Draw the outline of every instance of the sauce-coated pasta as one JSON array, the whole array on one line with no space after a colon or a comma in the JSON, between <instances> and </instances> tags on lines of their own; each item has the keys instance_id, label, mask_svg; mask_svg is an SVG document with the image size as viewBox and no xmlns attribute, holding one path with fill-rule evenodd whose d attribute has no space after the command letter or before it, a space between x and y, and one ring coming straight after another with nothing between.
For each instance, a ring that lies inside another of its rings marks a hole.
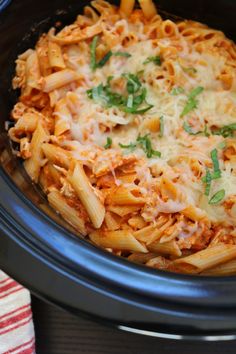
<instances>
[{"instance_id":1,"label":"sauce-coated pasta","mask_svg":"<svg viewBox=\"0 0 236 354\"><path fill-rule=\"evenodd\" d=\"M24 159L24 167L34 182L39 183L48 196L49 203L81 234L97 245L135 262L159 269L185 273L217 275L236 274L236 46L223 33L196 22L190 21L175 22L162 18L151 0L140 0L140 8L136 8L133 0L121 1L120 9L102 0L94 0L74 22L58 32L53 28L40 38L35 47L20 55L16 61L16 75L13 80L13 87L21 90L19 100L11 111L15 124L9 131L10 138L19 145L19 156Z\"/></svg>"}]
</instances>

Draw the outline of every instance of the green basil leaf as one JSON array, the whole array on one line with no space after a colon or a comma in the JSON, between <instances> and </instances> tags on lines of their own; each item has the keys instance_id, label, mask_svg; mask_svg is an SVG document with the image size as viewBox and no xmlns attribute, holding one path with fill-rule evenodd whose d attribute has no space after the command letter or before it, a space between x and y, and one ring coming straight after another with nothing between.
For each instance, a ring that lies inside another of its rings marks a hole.
<instances>
[{"instance_id":1,"label":"green basil leaf","mask_svg":"<svg viewBox=\"0 0 236 354\"><path fill-rule=\"evenodd\" d=\"M218 144L218 148L221 149L225 149L227 145L225 141L222 141L222 142Z\"/></svg>"},{"instance_id":2,"label":"green basil leaf","mask_svg":"<svg viewBox=\"0 0 236 354\"><path fill-rule=\"evenodd\" d=\"M189 99L193 99L198 95L203 92L204 88L200 86L192 90L188 96Z\"/></svg>"},{"instance_id":3,"label":"green basil leaf","mask_svg":"<svg viewBox=\"0 0 236 354\"><path fill-rule=\"evenodd\" d=\"M128 97L127 104L126 103L127 107L128 108L133 108L134 98L134 97L131 93Z\"/></svg>"},{"instance_id":4,"label":"green basil leaf","mask_svg":"<svg viewBox=\"0 0 236 354\"><path fill-rule=\"evenodd\" d=\"M194 74L197 73L197 70L193 67L182 67L183 71L190 74Z\"/></svg>"},{"instance_id":5,"label":"green basil leaf","mask_svg":"<svg viewBox=\"0 0 236 354\"><path fill-rule=\"evenodd\" d=\"M96 64L96 67L99 68L103 67L108 61L111 57L112 56L112 52L110 51L108 51L104 57Z\"/></svg>"},{"instance_id":6,"label":"green basil leaf","mask_svg":"<svg viewBox=\"0 0 236 354\"><path fill-rule=\"evenodd\" d=\"M208 129L206 124L205 124L203 133L204 133L205 136L208 137L210 136L210 134L207 129Z\"/></svg>"},{"instance_id":7,"label":"green basil leaf","mask_svg":"<svg viewBox=\"0 0 236 354\"><path fill-rule=\"evenodd\" d=\"M213 164L214 173L217 175L219 175L218 179L219 178L221 177L221 172L219 166L218 153L216 149L215 149L211 151L211 157Z\"/></svg>"},{"instance_id":8,"label":"green basil leaf","mask_svg":"<svg viewBox=\"0 0 236 354\"><path fill-rule=\"evenodd\" d=\"M152 146L151 140L149 138L149 134L148 134L144 136L143 137L139 135L137 139L138 144L139 143L146 154L147 157L150 158L153 156L156 156L161 157L161 153L160 152L153 149Z\"/></svg>"},{"instance_id":9,"label":"green basil leaf","mask_svg":"<svg viewBox=\"0 0 236 354\"><path fill-rule=\"evenodd\" d=\"M195 99L191 98L187 101L187 102L180 116L182 117L188 114L188 113L196 108L197 108L198 103Z\"/></svg>"},{"instance_id":10,"label":"green basil leaf","mask_svg":"<svg viewBox=\"0 0 236 354\"><path fill-rule=\"evenodd\" d=\"M137 107L130 108L126 107L125 109L124 107L124 111L127 113L136 114L142 114L146 112L152 108L153 108L153 105L147 105L149 106L139 109L135 108Z\"/></svg>"},{"instance_id":11,"label":"green basil leaf","mask_svg":"<svg viewBox=\"0 0 236 354\"><path fill-rule=\"evenodd\" d=\"M213 130L212 133L214 135L221 135L225 138L230 137L232 137L234 133L235 130L236 132L236 125L234 122L233 124L227 125L224 126L216 130Z\"/></svg>"},{"instance_id":12,"label":"green basil leaf","mask_svg":"<svg viewBox=\"0 0 236 354\"><path fill-rule=\"evenodd\" d=\"M105 149L109 149L112 145L112 139L109 137L107 137L107 141L105 145L104 146Z\"/></svg>"},{"instance_id":13,"label":"green basil leaf","mask_svg":"<svg viewBox=\"0 0 236 354\"><path fill-rule=\"evenodd\" d=\"M131 152L134 151L134 150L136 147L137 146L136 143L131 143L126 145L124 144L119 143L119 146L123 149L129 149Z\"/></svg>"},{"instance_id":14,"label":"green basil leaf","mask_svg":"<svg viewBox=\"0 0 236 354\"><path fill-rule=\"evenodd\" d=\"M221 190L220 190L212 196L212 197L209 202L209 204L217 204L223 200L225 196L225 190L223 189Z\"/></svg>"},{"instance_id":15,"label":"green basil leaf","mask_svg":"<svg viewBox=\"0 0 236 354\"><path fill-rule=\"evenodd\" d=\"M185 92L185 90L181 87L175 87L177 88L173 88L171 92L171 95L176 96Z\"/></svg>"},{"instance_id":16,"label":"green basil leaf","mask_svg":"<svg viewBox=\"0 0 236 354\"><path fill-rule=\"evenodd\" d=\"M162 115L160 118L160 128L159 137L163 137L164 133L164 118Z\"/></svg>"},{"instance_id":17,"label":"green basil leaf","mask_svg":"<svg viewBox=\"0 0 236 354\"><path fill-rule=\"evenodd\" d=\"M118 51L112 54L115 56L128 57L126 58L133 56L131 54L127 52L122 52Z\"/></svg>"},{"instance_id":18,"label":"green basil leaf","mask_svg":"<svg viewBox=\"0 0 236 354\"><path fill-rule=\"evenodd\" d=\"M90 46L90 68L94 71L96 68L96 48L99 36L95 36L92 41L91 45Z\"/></svg>"},{"instance_id":19,"label":"green basil leaf","mask_svg":"<svg viewBox=\"0 0 236 354\"><path fill-rule=\"evenodd\" d=\"M130 73L121 75L127 79L127 86L126 84L127 91L129 94L133 94L137 92L140 88L141 87L141 83L139 79L136 75Z\"/></svg>"},{"instance_id":20,"label":"green basil leaf","mask_svg":"<svg viewBox=\"0 0 236 354\"><path fill-rule=\"evenodd\" d=\"M161 66L161 57L159 56L151 56L147 58L143 63L143 64L147 64L151 62L152 62L157 65L160 66Z\"/></svg>"},{"instance_id":21,"label":"green basil leaf","mask_svg":"<svg viewBox=\"0 0 236 354\"><path fill-rule=\"evenodd\" d=\"M145 101L147 93L147 89L145 88L143 88L140 95L135 96L134 99L134 106L138 106L142 104Z\"/></svg>"},{"instance_id":22,"label":"green basil leaf","mask_svg":"<svg viewBox=\"0 0 236 354\"><path fill-rule=\"evenodd\" d=\"M212 179L209 169L207 169L206 172L205 181L206 185L205 190L205 195L208 196L209 196L210 192L211 183Z\"/></svg>"}]
</instances>

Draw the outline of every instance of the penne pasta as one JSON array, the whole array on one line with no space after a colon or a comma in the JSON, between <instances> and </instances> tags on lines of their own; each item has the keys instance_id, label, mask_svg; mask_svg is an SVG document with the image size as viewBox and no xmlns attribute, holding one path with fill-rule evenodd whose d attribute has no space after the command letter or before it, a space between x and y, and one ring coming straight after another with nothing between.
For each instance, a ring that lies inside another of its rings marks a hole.
<instances>
[{"instance_id":1,"label":"penne pasta","mask_svg":"<svg viewBox=\"0 0 236 354\"><path fill-rule=\"evenodd\" d=\"M108 210L109 210L118 215L122 217L123 217L134 212L137 212L140 208L140 206L136 206L128 205L130 206L122 205L117 206L111 205L109 207L108 205Z\"/></svg>"},{"instance_id":2,"label":"penne pasta","mask_svg":"<svg viewBox=\"0 0 236 354\"><path fill-rule=\"evenodd\" d=\"M62 217L70 223L80 234L85 236L87 232L84 221L79 215L77 211L66 203L66 199L62 196L60 192L55 190L56 191L51 191L48 195L48 200L50 204L54 209L60 213Z\"/></svg>"},{"instance_id":3,"label":"penne pasta","mask_svg":"<svg viewBox=\"0 0 236 354\"><path fill-rule=\"evenodd\" d=\"M40 89L39 78L40 80L40 70L38 58L36 51L34 51L27 57L26 62L26 89L27 87L30 94L30 90L34 88L36 89Z\"/></svg>"},{"instance_id":4,"label":"penne pasta","mask_svg":"<svg viewBox=\"0 0 236 354\"><path fill-rule=\"evenodd\" d=\"M120 10L122 14L126 15L128 17L130 16L133 10L135 4L135 0L121 0L120 6Z\"/></svg>"},{"instance_id":5,"label":"penne pasta","mask_svg":"<svg viewBox=\"0 0 236 354\"><path fill-rule=\"evenodd\" d=\"M102 225L105 215L105 209L103 205L93 190L88 178L85 173L82 166L78 163L76 163L75 167L71 175L68 176L68 180L71 184L78 196L86 210L94 227L98 228Z\"/></svg>"},{"instance_id":6,"label":"penne pasta","mask_svg":"<svg viewBox=\"0 0 236 354\"><path fill-rule=\"evenodd\" d=\"M41 122L39 122L35 131L33 134L32 139L30 145L30 155L31 157L24 162L24 166L26 171L33 181L37 183L38 181L39 176L43 161L43 157L42 144L46 142L49 138L49 134L48 133L43 127Z\"/></svg>"},{"instance_id":7,"label":"penne pasta","mask_svg":"<svg viewBox=\"0 0 236 354\"><path fill-rule=\"evenodd\" d=\"M198 273L231 260L236 257L236 246L227 244L218 244L213 246L189 256L179 259L174 262L176 266L180 267L184 271L192 273Z\"/></svg>"},{"instance_id":8,"label":"penne pasta","mask_svg":"<svg viewBox=\"0 0 236 354\"><path fill-rule=\"evenodd\" d=\"M96 244L102 247L109 248L113 248L119 250L130 250L136 252L141 252L146 254L147 250L141 243L137 241L130 231L126 230L122 230L118 231L108 231L104 232L100 231L95 231L89 234L89 238Z\"/></svg>"},{"instance_id":9,"label":"penne pasta","mask_svg":"<svg viewBox=\"0 0 236 354\"><path fill-rule=\"evenodd\" d=\"M53 28L41 35L35 46L19 55L16 61L16 72L12 82L13 89L18 89L19 98L10 115L13 122L5 122L15 155L23 159L26 171L33 181L38 183L48 198L50 205L76 230L90 241L114 254L153 268L181 273L205 275L235 275L236 245L236 112L236 45L220 31L191 20L178 21L159 14L153 0L122 0L116 5L103 0L95 0L87 4L72 23L60 29Z\"/></svg>"},{"instance_id":10,"label":"penne pasta","mask_svg":"<svg viewBox=\"0 0 236 354\"><path fill-rule=\"evenodd\" d=\"M60 46L57 43L49 41L48 46L48 53L49 63L52 68L60 69L64 69L66 67L65 64L63 57L62 50Z\"/></svg>"},{"instance_id":11,"label":"penne pasta","mask_svg":"<svg viewBox=\"0 0 236 354\"><path fill-rule=\"evenodd\" d=\"M48 93L56 89L61 88L61 87L78 80L82 77L79 75L74 71L68 69L64 69L46 76L42 81L42 91Z\"/></svg>"},{"instance_id":12,"label":"penne pasta","mask_svg":"<svg viewBox=\"0 0 236 354\"><path fill-rule=\"evenodd\" d=\"M167 256L168 255L176 257L180 257L182 254L182 253L176 241L171 241L163 243L157 242L159 241L154 241L147 246L148 250L154 253Z\"/></svg>"},{"instance_id":13,"label":"penne pasta","mask_svg":"<svg viewBox=\"0 0 236 354\"><path fill-rule=\"evenodd\" d=\"M117 205L143 205L145 202L144 198L140 196L135 196L140 194L137 188L132 189L128 189L123 187L118 187L114 192L112 195L112 204Z\"/></svg>"},{"instance_id":14,"label":"penne pasta","mask_svg":"<svg viewBox=\"0 0 236 354\"><path fill-rule=\"evenodd\" d=\"M47 143L43 143L45 144L42 144L42 150L46 158L53 163L57 164L68 169L70 165L71 156L69 152L69 151L63 149L59 147L52 144Z\"/></svg>"},{"instance_id":15,"label":"penne pasta","mask_svg":"<svg viewBox=\"0 0 236 354\"><path fill-rule=\"evenodd\" d=\"M156 15L157 13L157 11L154 2L151 0L139 0L139 2L145 17L148 19L150 19Z\"/></svg>"},{"instance_id":16,"label":"penne pasta","mask_svg":"<svg viewBox=\"0 0 236 354\"><path fill-rule=\"evenodd\" d=\"M219 265L201 272L201 275L210 276L228 276L235 275L236 273L236 259L234 259L230 261Z\"/></svg>"}]
</instances>

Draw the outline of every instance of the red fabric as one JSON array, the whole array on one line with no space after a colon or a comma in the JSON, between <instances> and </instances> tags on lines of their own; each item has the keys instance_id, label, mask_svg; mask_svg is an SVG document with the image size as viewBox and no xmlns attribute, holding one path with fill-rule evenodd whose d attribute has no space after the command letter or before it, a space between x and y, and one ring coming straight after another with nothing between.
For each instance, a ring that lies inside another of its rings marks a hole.
<instances>
[{"instance_id":1,"label":"red fabric","mask_svg":"<svg viewBox=\"0 0 236 354\"><path fill-rule=\"evenodd\" d=\"M29 291L24 288L1 271L0 272L0 354L35 354L35 340L33 323L32 319L31 304Z\"/></svg>"}]
</instances>

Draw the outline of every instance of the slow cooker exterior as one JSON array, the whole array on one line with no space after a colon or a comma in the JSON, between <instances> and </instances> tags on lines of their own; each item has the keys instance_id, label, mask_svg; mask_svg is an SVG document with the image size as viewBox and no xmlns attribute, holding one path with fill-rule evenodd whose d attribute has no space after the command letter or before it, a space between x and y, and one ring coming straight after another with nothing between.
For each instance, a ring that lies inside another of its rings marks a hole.
<instances>
[{"instance_id":1,"label":"slow cooker exterior","mask_svg":"<svg viewBox=\"0 0 236 354\"><path fill-rule=\"evenodd\" d=\"M74 235L68 228L61 225L56 214L50 209L40 192L29 180L20 164L13 155L5 130L4 123L16 98L16 94L11 91L11 80L14 70L14 59L18 53L34 44L40 33L46 30L56 21L60 20L64 24L71 22L87 2L74 0L65 2L61 0L33 2L29 0L13 0L0 16L0 27L4 36L0 36L1 60L0 103L1 107L0 128L0 165L0 267L25 285L36 294L75 313L81 313L93 315L95 319L111 323L124 329L140 333L179 339L188 338L212 340L236 339L236 277L215 278L178 275L144 268L109 254ZM165 11L184 17L200 20L225 31L232 38L236 31L236 25L233 19L236 8L235 1L214 1L214 10L210 1L198 1L198 8L192 14L192 7L188 1L178 1L178 9L175 5L175 1L165 1L159 1Z\"/></svg>"}]
</instances>

